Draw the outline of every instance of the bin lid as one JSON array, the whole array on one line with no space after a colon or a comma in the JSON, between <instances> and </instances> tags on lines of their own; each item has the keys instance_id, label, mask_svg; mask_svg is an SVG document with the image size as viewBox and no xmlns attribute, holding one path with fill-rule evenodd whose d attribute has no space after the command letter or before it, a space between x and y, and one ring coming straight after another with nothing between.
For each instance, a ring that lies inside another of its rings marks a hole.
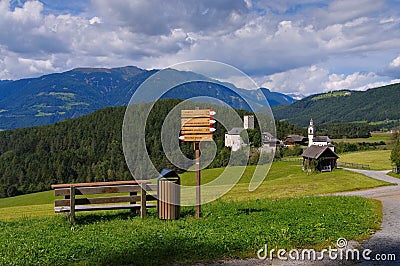
<instances>
[{"instance_id":1,"label":"bin lid","mask_svg":"<svg viewBox=\"0 0 400 266\"><path fill-rule=\"evenodd\" d=\"M161 171L159 176L158 179L164 178L169 179L180 179L180 178L176 172L170 169L165 168L164 167Z\"/></svg>"}]
</instances>

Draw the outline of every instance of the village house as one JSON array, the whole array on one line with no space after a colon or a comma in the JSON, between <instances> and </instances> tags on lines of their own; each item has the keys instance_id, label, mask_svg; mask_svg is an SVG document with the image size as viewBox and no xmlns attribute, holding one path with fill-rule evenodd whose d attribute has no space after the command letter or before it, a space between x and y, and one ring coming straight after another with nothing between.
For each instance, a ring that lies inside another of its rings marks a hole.
<instances>
[{"instance_id":1,"label":"village house","mask_svg":"<svg viewBox=\"0 0 400 266\"><path fill-rule=\"evenodd\" d=\"M268 132L263 132L262 134L261 132L262 144L263 146L276 147L278 144L279 146L281 142L270 133Z\"/></svg>"},{"instance_id":2,"label":"village house","mask_svg":"<svg viewBox=\"0 0 400 266\"><path fill-rule=\"evenodd\" d=\"M303 136L299 135L288 135L284 140L284 145L287 147L294 147L295 145L306 146L307 144L307 138Z\"/></svg>"},{"instance_id":3,"label":"village house","mask_svg":"<svg viewBox=\"0 0 400 266\"><path fill-rule=\"evenodd\" d=\"M246 144L241 137L240 134L243 130L248 129L254 129L254 116L252 115L245 115L243 119L243 128L233 128L226 133L225 136L225 146L227 147L231 147L232 151L238 151L242 146L246 145Z\"/></svg>"},{"instance_id":4,"label":"village house","mask_svg":"<svg viewBox=\"0 0 400 266\"><path fill-rule=\"evenodd\" d=\"M233 128L225 134L225 146L227 147L231 147L232 151L236 151L240 149L245 144L243 140L240 135L240 133L245 129L243 128Z\"/></svg>"},{"instance_id":5,"label":"village house","mask_svg":"<svg viewBox=\"0 0 400 266\"><path fill-rule=\"evenodd\" d=\"M232 151L237 151L248 144L244 142L240 135L243 130L250 129L254 129L254 116L252 115L245 115L243 121L243 128L233 128L226 133L225 136L225 146L227 147L231 147ZM271 134L272 133L266 132L262 132L261 135L261 139L263 147L275 147L275 146L280 144L280 141Z\"/></svg>"}]
</instances>

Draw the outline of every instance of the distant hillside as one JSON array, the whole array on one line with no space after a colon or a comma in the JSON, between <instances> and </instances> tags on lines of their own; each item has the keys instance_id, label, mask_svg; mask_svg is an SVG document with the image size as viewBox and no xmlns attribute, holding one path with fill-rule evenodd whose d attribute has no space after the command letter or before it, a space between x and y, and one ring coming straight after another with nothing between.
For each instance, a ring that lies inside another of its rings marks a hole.
<instances>
[{"instance_id":1,"label":"distant hillside","mask_svg":"<svg viewBox=\"0 0 400 266\"><path fill-rule=\"evenodd\" d=\"M400 96L400 84L394 84L364 91L338 91L330 93L313 95L298 101L290 105L273 107L273 112L276 119L284 120L300 126L307 126L311 117L317 124L351 122L374 122L376 123L395 120L398 121L400 118L400 106L399 102Z\"/></svg>"},{"instance_id":2,"label":"distant hillside","mask_svg":"<svg viewBox=\"0 0 400 266\"><path fill-rule=\"evenodd\" d=\"M0 198L10 196L41 191L50 189L50 185L56 183L125 180L132 179L124 158L122 144L122 125L126 107L108 107L76 119L71 119L50 125L10 130L0 132ZM179 170L175 166L171 165L162 149L161 140L161 128L166 117L171 110L183 101L176 99L165 99L157 102L148 117L146 127L146 149L155 167L159 170L164 167ZM229 160L230 150L224 146L224 135L227 131L220 123L216 123L215 128L217 129L213 135L217 148L216 156L209 166L210 168L226 166ZM277 136L281 138L293 132L300 132L304 130L285 122L276 121ZM193 143L180 143L180 149L185 156L194 159ZM199 103L199 108L212 107L223 117L225 107ZM243 110L236 110L240 117L251 112ZM144 107L141 103L138 108ZM133 143L139 140L132 140Z\"/></svg>"},{"instance_id":3,"label":"distant hillside","mask_svg":"<svg viewBox=\"0 0 400 266\"><path fill-rule=\"evenodd\" d=\"M37 78L23 79L15 81L0 81L0 129L9 129L40 125L50 124L70 118L75 118L105 107L127 105L131 97L143 81L156 72L156 70L145 70L135 67L107 68L78 68L66 72L47 75ZM202 95L219 99L236 108L243 109L249 109L248 105L237 94L227 87L232 87L244 95L255 106L261 108L264 104L260 99L261 92L265 95L271 105L288 104L294 102L293 98L276 92L271 92L267 89L255 90L238 89L231 84L224 86L215 83L195 82L178 86L163 97L186 99ZM212 80L192 72L170 70L165 77L170 80L184 80L188 78L207 80Z\"/></svg>"}]
</instances>

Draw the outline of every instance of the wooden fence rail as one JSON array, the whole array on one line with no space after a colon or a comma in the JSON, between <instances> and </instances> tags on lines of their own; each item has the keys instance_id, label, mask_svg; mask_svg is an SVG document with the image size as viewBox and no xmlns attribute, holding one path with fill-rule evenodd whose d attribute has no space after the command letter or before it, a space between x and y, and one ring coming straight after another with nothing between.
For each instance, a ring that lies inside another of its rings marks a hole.
<instances>
[{"instance_id":1,"label":"wooden fence rail","mask_svg":"<svg viewBox=\"0 0 400 266\"><path fill-rule=\"evenodd\" d=\"M358 164L354 163L344 162L338 161L337 164L339 166L353 168L370 169L370 165L362 164Z\"/></svg>"},{"instance_id":2,"label":"wooden fence rail","mask_svg":"<svg viewBox=\"0 0 400 266\"><path fill-rule=\"evenodd\" d=\"M366 169L370 169L370 165L366 164L360 164L345 162L338 161L337 164L337 165L342 167L357 168ZM274 159L277 161L294 162L301 162L304 160L301 158L281 158L279 159Z\"/></svg>"},{"instance_id":3,"label":"wooden fence rail","mask_svg":"<svg viewBox=\"0 0 400 266\"><path fill-rule=\"evenodd\" d=\"M301 162L304 160L301 158L281 158L279 159L275 159L278 161L293 162Z\"/></svg>"}]
</instances>

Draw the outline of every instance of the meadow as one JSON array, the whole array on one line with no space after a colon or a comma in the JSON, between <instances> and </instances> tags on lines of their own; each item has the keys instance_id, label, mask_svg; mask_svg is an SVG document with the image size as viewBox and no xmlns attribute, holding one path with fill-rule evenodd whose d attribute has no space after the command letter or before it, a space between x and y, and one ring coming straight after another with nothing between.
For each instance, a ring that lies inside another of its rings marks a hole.
<instances>
[{"instance_id":1,"label":"meadow","mask_svg":"<svg viewBox=\"0 0 400 266\"><path fill-rule=\"evenodd\" d=\"M388 170L392 169L392 165L390 159L391 150L374 150L372 151L367 151L351 153L341 154L340 155L339 161L360 164L365 164L369 165L371 170Z\"/></svg>"},{"instance_id":2,"label":"meadow","mask_svg":"<svg viewBox=\"0 0 400 266\"><path fill-rule=\"evenodd\" d=\"M208 262L226 259L256 257L256 252L266 244L271 248L326 248L331 247L340 236L350 239L362 240L378 229L381 221L381 207L379 202L356 197L318 197L272 200L255 200L243 202L219 201L203 206L201 219L194 219L194 208L183 208L180 221L162 221L157 219L155 210L151 211L149 217L145 219L133 216L128 212L114 212L91 214L81 214L77 216L77 224L72 228L62 215L42 218L21 219L10 221L0 221L0 265L119 265L123 264L152 265L192 264L198 262Z\"/></svg>"},{"instance_id":3,"label":"meadow","mask_svg":"<svg viewBox=\"0 0 400 266\"><path fill-rule=\"evenodd\" d=\"M392 134L388 133L377 133L373 132L372 134L371 132L371 137L367 138L349 138L333 139L334 142L338 143L338 142L357 143L364 143L362 142L369 143L378 143L382 141L386 143L388 145L392 145L393 141L392 138Z\"/></svg>"},{"instance_id":4,"label":"meadow","mask_svg":"<svg viewBox=\"0 0 400 266\"><path fill-rule=\"evenodd\" d=\"M329 173L321 173L308 175L301 170L301 164L298 162L285 162L274 162L263 183L255 191L249 192L248 185L254 172L255 166L250 166L246 167L242 177L232 190L222 197L223 200L232 200L243 201L255 199L275 199L310 196L316 195L333 193L341 191L358 190L387 185L387 183L370 178L360 174L339 169ZM0 199L0 220L5 220L34 217L53 216L55 215L53 211L54 191L46 191L37 193L24 195L8 198ZM223 172L226 168L216 168L212 169L207 169L202 171L202 185L213 180ZM188 186L195 185L195 172L187 172L180 175L182 184ZM227 171L242 171L241 167L230 167Z\"/></svg>"},{"instance_id":5,"label":"meadow","mask_svg":"<svg viewBox=\"0 0 400 266\"><path fill-rule=\"evenodd\" d=\"M136 265L189 264L237 258L256 258L256 252L266 244L272 248L329 248L340 237L357 240L365 239L379 228L381 220L381 205L378 201L356 197L345 197L335 196L313 197L320 194L388 185L388 183L378 181L359 174L338 169L333 172L307 175L301 171L301 165L297 162L274 162L266 178L259 188L252 192L248 192L248 184L255 167L247 167L243 176L235 187L220 199L202 207L202 218L194 219L194 207L182 207L181 219L174 221L158 221L156 210L152 209L146 219L141 219L128 211L87 213L78 213L75 226L71 226L63 214L54 215L53 210L53 191L44 192L4 199L0 199L0 265L109 265L132 264ZM208 169L202 171L202 182L207 183L214 179L224 169ZM193 173L181 174L182 184L193 185L194 179ZM233 167L229 171L240 170Z\"/></svg>"}]
</instances>

